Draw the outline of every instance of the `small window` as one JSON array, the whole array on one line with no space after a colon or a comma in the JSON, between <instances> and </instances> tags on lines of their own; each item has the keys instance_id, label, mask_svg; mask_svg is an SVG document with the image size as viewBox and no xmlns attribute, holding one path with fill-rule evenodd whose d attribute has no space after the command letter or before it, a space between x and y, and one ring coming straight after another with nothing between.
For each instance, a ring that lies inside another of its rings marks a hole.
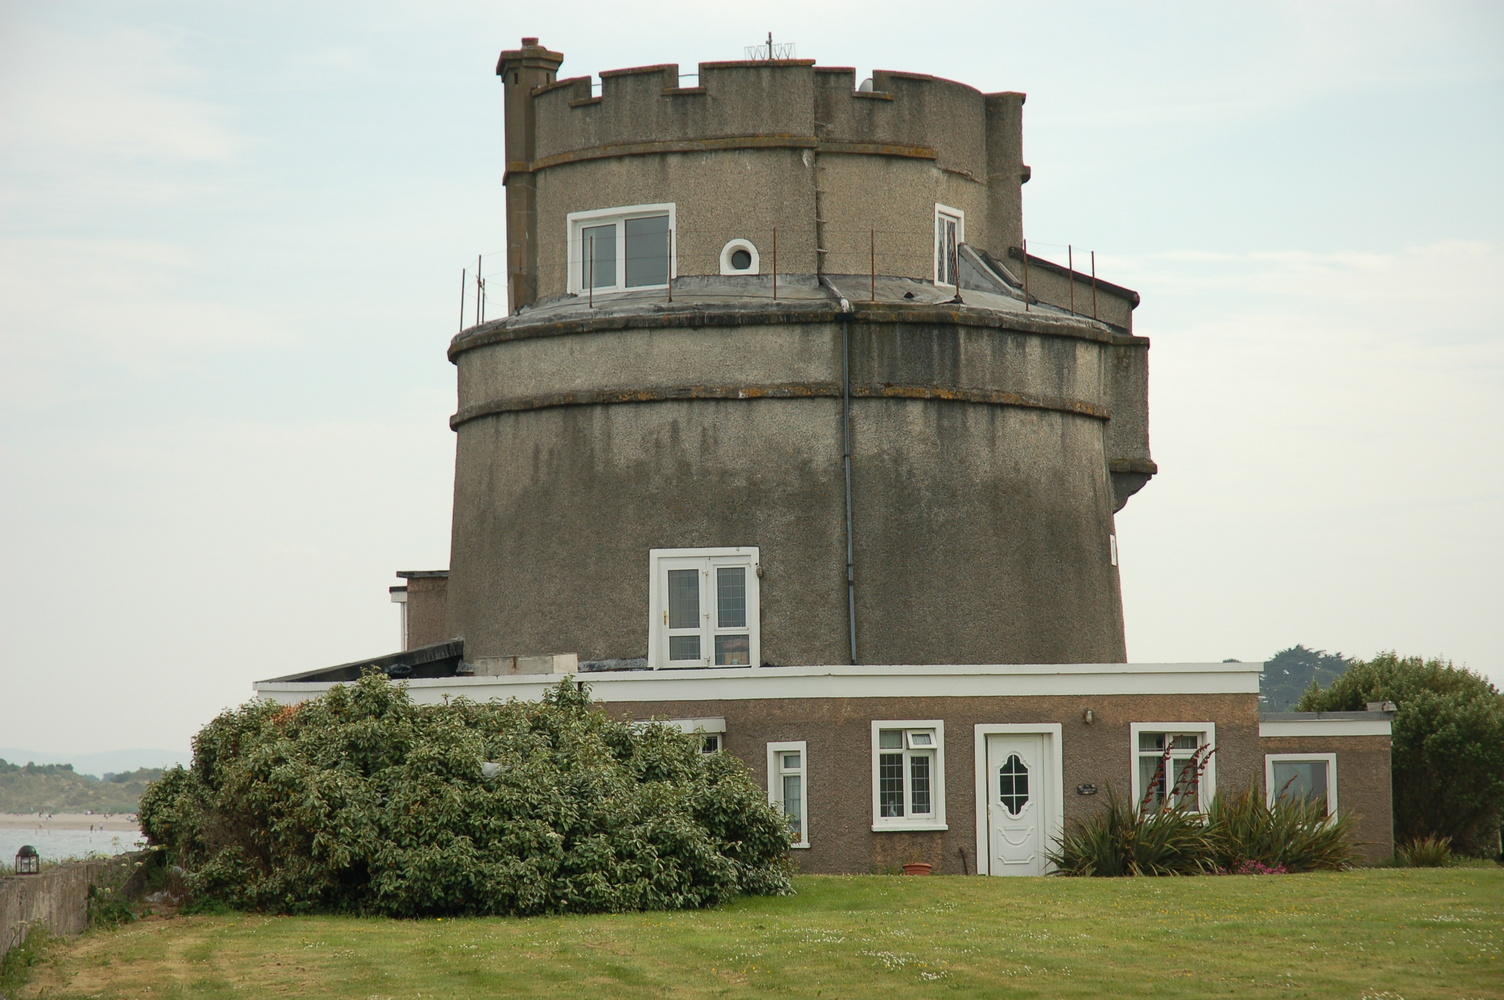
<instances>
[{"instance_id":1,"label":"small window","mask_svg":"<svg viewBox=\"0 0 1504 1000\"><path fill-rule=\"evenodd\" d=\"M721 734L702 734L700 750L701 754L713 754L718 752L722 749L721 738Z\"/></svg>"},{"instance_id":2,"label":"small window","mask_svg":"<svg viewBox=\"0 0 1504 1000\"><path fill-rule=\"evenodd\" d=\"M576 294L612 292L640 288L665 288L675 271L674 223L675 207L672 203L573 213L568 215L569 291Z\"/></svg>"},{"instance_id":3,"label":"small window","mask_svg":"<svg viewBox=\"0 0 1504 1000\"><path fill-rule=\"evenodd\" d=\"M656 549L650 551L650 667L741 667L759 664L758 550L754 547L718 549Z\"/></svg>"},{"instance_id":4,"label":"small window","mask_svg":"<svg viewBox=\"0 0 1504 1000\"><path fill-rule=\"evenodd\" d=\"M756 275L760 273L760 256L756 247L751 242L744 239L733 239L723 247L720 257L720 274L725 275Z\"/></svg>"},{"instance_id":5,"label":"small window","mask_svg":"<svg viewBox=\"0 0 1504 1000\"><path fill-rule=\"evenodd\" d=\"M1336 753L1293 753L1266 756L1266 787L1268 803L1272 808L1285 801L1322 802L1329 816L1337 813Z\"/></svg>"},{"instance_id":6,"label":"small window","mask_svg":"<svg viewBox=\"0 0 1504 1000\"><path fill-rule=\"evenodd\" d=\"M912 829L944 829L943 776L943 723L936 721L917 722L873 722L873 830Z\"/></svg>"},{"instance_id":7,"label":"small window","mask_svg":"<svg viewBox=\"0 0 1504 1000\"><path fill-rule=\"evenodd\" d=\"M1131 726L1134 749L1133 793L1138 806L1145 811L1167 808L1185 809L1194 812L1204 812L1214 792L1214 726L1210 723L1186 724L1135 724Z\"/></svg>"},{"instance_id":8,"label":"small window","mask_svg":"<svg viewBox=\"0 0 1504 1000\"><path fill-rule=\"evenodd\" d=\"M936 285L956 285L958 280L959 246L965 241L964 226L964 213L957 209L935 204L935 281Z\"/></svg>"},{"instance_id":9,"label":"small window","mask_svg":"<svg viewBox=\"0 0 1504 1000\"><path fill-rule=\"evenodd\" d=\"M807 849L810 845L808 823L807 749L805 741L768 743L768 777L769 799L783 814L788 822L792 840L791 847Z\"/></svg>"}]
</instances>

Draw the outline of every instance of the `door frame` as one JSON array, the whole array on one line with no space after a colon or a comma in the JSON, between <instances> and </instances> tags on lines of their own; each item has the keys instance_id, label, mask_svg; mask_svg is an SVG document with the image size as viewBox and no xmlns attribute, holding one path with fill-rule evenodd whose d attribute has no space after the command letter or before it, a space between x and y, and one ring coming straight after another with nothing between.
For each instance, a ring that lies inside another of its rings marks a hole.
<instances>
[{"instance_id":1,"label":"door frame","mask_svg":"<svg viewBox=\"0 0 1504 1000\"><path fill-rule=\"evenodd\" d=\"M1044 735L1049 737L1047 753L1053 768L1053 779L1049 791L1054 797L1047 812L1042 814L1044 847L1048 848L1063 829L1063 784L1062 723L1024 723L1020 724L974 724L974 743L977 871L979 875L990 875L990 847L988 809L989 794L986 738L991 735Z\"/></svg>"}]
</instances>

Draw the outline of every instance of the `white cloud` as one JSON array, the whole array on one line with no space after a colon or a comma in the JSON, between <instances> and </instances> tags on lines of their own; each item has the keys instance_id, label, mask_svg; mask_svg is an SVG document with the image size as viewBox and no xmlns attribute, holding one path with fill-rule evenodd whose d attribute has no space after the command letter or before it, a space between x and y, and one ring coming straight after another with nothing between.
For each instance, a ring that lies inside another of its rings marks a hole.
<instances>
[{"instance_id":1,"label":"white cloud","mask_svg":"<svg viewBox=\"0 0 1504 1000\"><path fill-rule=\"evenodd\" d=\"M7 123L0 135L0 150L14 164L29 166L65 163L75 159L96 163L227 161L244 147L245 139L225 123L222 109L191 93L203 80L185 61L179 40L164 32L149 33L135 28L117 28L96 34L65 33L48 26L14 20L8 21L0 70L0 111Z\"/></svg>"},{"instance_id":2,"label":"white cloud","mask_svg":"<svg viewBox=\"0 0 1504 1000\"><path fill-rule=\"evenodd\" d=\"M13 405L41 402L55 404L79 387L79 371L102 363L139 379L179 370L205 352L255 345L268 346L290 343L292 337L281 324L237 303L193 294L193 279L205 270L205 263L183 248L145 240L43 237L0 240L0 348L6 361L0 368L0 395Z\"/></svg>"}]
</instances>

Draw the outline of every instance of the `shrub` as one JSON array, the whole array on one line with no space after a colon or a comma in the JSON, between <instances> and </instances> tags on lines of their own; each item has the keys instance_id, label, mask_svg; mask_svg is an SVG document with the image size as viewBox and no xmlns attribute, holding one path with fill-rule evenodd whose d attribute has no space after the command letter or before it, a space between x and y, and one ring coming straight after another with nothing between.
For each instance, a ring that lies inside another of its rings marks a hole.
<instances>
[{"instance_id":1,"label":"shrub","mask_svg":"<svg viewBox=\"0 0 1504 1000\"><path fill-rule=\"evenodd\" d=\"M1326 690L1309 690L1297 707L1303 711L1354 711L1364 709L1367 702L1389 700L1398 706L1393 725L1392 762L1393 814L1396 840L1402 843L1429 836L1448 837L1459 853L1490 856L1498 853L1500 820L1504 815L1504 697L1482 676L1437 659L1403 658L1387 651L1368 661L1356 661Z\"/></svg>"},{"instance_id":2,"label":"shrub","mask_svg":"<svg viewBox=\"0 0 1504 1000\"><path fill-rule=\"evenodd\" d=\"M1396 852L1396 860L1404 867L1449 867L1455 864L1456 860L1451 850L1451 839L1446 837L1427 836L1412 839L1400 845Z\"/></svg>"},{"instance_id":3,"label":"shrub","mask_svg":"<svg viewBox=\"0 0 1504 1000\"><path fill-rule=\"evenodd\" d=\"M700 754L697 739L661 725L633 726L592 709L588 694L564 680L540 703L412 705L404 687L374 673L294 707L255 702L217 717L195 737L192 769L170 771L142 797L142 831L188 871L187 886L198 899L279 912L340 911L395 915L527 914L688 908L718 903L741 893L768 894L788 892L788 827L740 761L728 754Z\"/></svg>"},{"instance_id":4,"label":"shrub","mask_svg":"<svg viewBox=\"0 0 1504 1000\"><path fill-rule=\"evenodd\" d=\"M1356 859L1352 819L1345 814L1329 816L1324 801L1283 800L1271 808L1258 786L1235 794L1217 793L1208 811L1207 822L1215 866L1222 871L1244 873L1306 872L1350 868Z\"/></svg>"},{"instance_id":5,"label":"shrub","mask_svg":"<svg viewBox=\"0 0 1504 1000\"><path fill-rule=\"evenodd\" d=\"M1245 874L1275 874L1347 868L1356 856L1350 817L1328 817L1323 803L1283 802L1269 809L1258 786L1234 795L1219 792L1204 817L1183 809L1133 810L1109 788L1106 808L1092 817L1071 823L1048 855L1058 874L1067 876L1188 875L1214 872Z\"/></svg>"},{"instance_id":6,"label":"shrub","mask_svg":"<svg viewBox=\"0 0 1504 1000\"><path fill-rule=\"evenodd\" d=\"M1121 800L1110 787L1105 810L1085 820L1077 820L1066 829L1047 856L1060 875L1076 876L1186 875L1208 871L1212 852L1205 827L1198 816L1178 808L1140 812Z\"/></svg>"}]
</instances>

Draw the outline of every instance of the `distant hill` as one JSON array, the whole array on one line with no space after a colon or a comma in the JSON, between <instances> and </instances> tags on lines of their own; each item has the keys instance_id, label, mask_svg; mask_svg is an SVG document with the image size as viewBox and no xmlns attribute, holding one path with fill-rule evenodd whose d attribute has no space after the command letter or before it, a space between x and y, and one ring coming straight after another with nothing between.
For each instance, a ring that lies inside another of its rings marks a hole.
<instances>
[{"instance_id":1,"label":"distant hill","mask_svg":"<svg viewBox=\"0 0 1504 1000\"><path fill-rule=\"evenodd\" d=\"M122 773L144 768L169 768L175 765L188 766L191 760L191 752L140 748L91 753L51 753L22 748L0 746L0 758L13 762L34 762L38 764L71 764L76 773L102 778L106 773Z\"/></svg>"},{"instance_id":2,"label":"distant hill","mask_svg":"<svg viewBox=\"0 0 1504 1000\"><path fill-rule=\"evenodd\" d=\"M0 758L0 812L25 813L48 812L56 813L65 812L134 813L147 783L161 776L161 768L142 768L122 774L107 774L104 780L75 772L72 764L15 764Z\"/></svg>"},{"instance_id":3,"label":"distant hill","mask_svg":"<svg viewBox=\"0 0 1504 1000\"><path fill-rule=\"evenodd\" d=\"M1269 712L1286 712L1295 710L1295 706L1313 680L1324 689L1345 672L1351 660L1340 653L1329 654L1322 650L1312 650L1298 644L1275 654L1265 663L1260 682L1260 709Z\"/></svg>"}]
</instances>

